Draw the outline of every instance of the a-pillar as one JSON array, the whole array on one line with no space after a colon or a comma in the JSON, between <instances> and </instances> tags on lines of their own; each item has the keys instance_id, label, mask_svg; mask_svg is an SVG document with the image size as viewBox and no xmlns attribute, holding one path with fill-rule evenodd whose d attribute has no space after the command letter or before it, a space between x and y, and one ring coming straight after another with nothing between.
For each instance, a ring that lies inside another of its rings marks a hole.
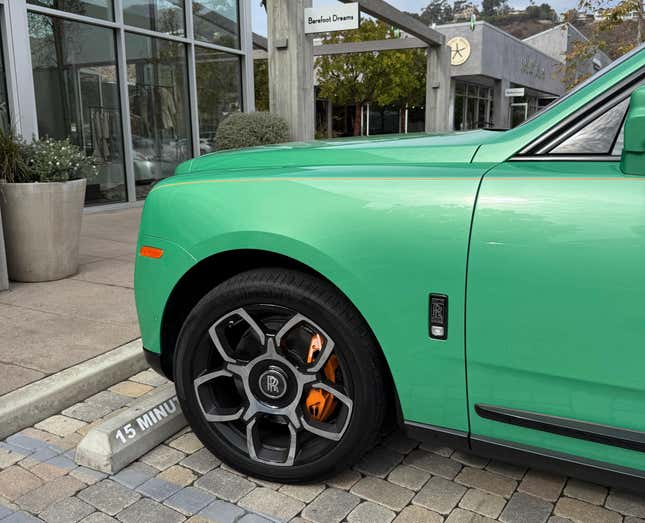
<instances>
[{"instance_id":1,"label":"a-pillar","mask_svg":"<svg viewBox=\"0 0 645 523\"><path fill-rule=\"evenodd\" d=\"M426 132L441 132L450 130L450 48L444 45L440 46L429 46L427 52L426 108L425 121L425 128Z\"/></svg>"},{"instance_id":2,"label":"a-pillar","mask_svg":"<svg viewBox=\"0 0 645 523\"><path fill-rule=\"evenodd\" d=\"M311 6L311 0L267 0L268 31L268 58L270 94L270 111L285 118L289 125L292 139L297 140L312 140L314 136L314 111L313 58L313 42L311 37L304 34L304 9Z\"/></svg>"},{"instance_id":3,"label":"a-pillar","mask_svg":"<svg viewBox=\"0 0 645 523\"><path fill-rule=\"evenodd\" d=\"M505 92L510 86L509 80L503 79L495 81L493 92L493 119L495 128L506 129L510 127L510 99L505 96Z\"/></svg>"}]
</instances>

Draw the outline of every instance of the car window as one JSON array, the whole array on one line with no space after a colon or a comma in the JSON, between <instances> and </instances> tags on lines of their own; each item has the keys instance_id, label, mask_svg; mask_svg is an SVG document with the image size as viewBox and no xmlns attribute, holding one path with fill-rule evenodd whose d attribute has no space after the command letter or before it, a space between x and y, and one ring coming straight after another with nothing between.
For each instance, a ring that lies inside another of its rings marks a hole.
<instances>
[{"instance_id":1,"label":"car window","mask_svg":"<svg viewBox=\"0 0 645 523\"><path fill-rule=\"evenodd\" d=\"M617 135L622 131L623 123L629 104L629 97L618 104L613 106L600 116L575 133L551 150L551 154L558 154L601 155L616 154ZM619 150L622 151L622 145Z\"/></svg>"}]
</instances>

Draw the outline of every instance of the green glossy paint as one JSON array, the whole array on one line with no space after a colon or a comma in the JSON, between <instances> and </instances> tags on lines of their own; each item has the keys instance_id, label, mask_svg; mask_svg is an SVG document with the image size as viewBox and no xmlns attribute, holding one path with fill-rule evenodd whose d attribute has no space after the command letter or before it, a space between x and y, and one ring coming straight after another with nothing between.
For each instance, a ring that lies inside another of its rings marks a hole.
<instances>
[{"instance_id":1,"label":"green glossy paint","mask_svg":"<svg viewBox=\"0 0 645 523\"><path fill-rule=\"evenodd\" d=\"M645 469L645 453L624 450L491 421L479 417L472 408L478 403L496 405L636 430L645 431L645 393L643 340L645 327L645 176L626 176L620 171L618 162L510 162L496 167L485 177L480 190L473 228L469 264L467 322L469 395L473 433L523 443L618 464Z\"/></svg>"},{"instance_id":2,"label":"green glossy paint","mask_svg":"<svg viewBox=\"0 0 645 523\"><path fill-rule=\"evenodd\" d=\"M641 379L645 278L645 176L626 176L617 162L516 162L508 160L532 141L633 72L645 68L645 48L526 124L507 132L480 131L445 135L415 135L289 144L207 155L180 165L175 176L157 184L146 200L139 243L165 249L160 260L137 258L135 288L144 347L160 352L161 321L167 300L182 277L197 264L226 252L247 249L270 251L298 260L332 281L358 308L376 335L390 367L406 419L645 469L645 455L484 420L472 410L477 401L645 431L645 414L637 408L645 402L645 381ZM449 295L449 338L442 342L428 337L428 294L434 292Z\"/></svg>"}]
</instances>

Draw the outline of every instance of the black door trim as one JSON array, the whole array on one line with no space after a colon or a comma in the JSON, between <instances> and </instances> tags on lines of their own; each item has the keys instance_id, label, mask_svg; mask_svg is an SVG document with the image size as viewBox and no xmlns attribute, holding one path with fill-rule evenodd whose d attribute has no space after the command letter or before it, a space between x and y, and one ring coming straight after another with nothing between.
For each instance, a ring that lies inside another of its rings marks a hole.
<instances>
[{"instance_id":1,"label":"black door trim","mask_svg":"<svg viewBox=\"0 0 645 523\"><path fill-rule=\"evenodd\" d=\"M560 435L631 450L645 452L645 432L637 431L605 425L581 421L573 419L490 405L476 404L475 411L480 417L491 420Z\"/></svg>"}]
</instances>

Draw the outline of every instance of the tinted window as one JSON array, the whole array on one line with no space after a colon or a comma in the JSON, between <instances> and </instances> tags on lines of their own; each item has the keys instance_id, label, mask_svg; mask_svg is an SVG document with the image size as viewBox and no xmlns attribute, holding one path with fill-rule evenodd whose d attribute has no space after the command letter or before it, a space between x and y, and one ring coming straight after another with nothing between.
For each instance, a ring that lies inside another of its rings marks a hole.
<instances>
[{"instance_id":1,"label":"tinted window","mask_svg":"<svg viewBox=\"0 0 645 523\"><path fill-rule=\"evenodd\" d=\"M125 24L143 28L149 30L166 33L177 36L185 36L184 11L184 0L123 0L123 11Z\"/></svg>"},{"instance_id":2,"label":"tinted window","mask_svg":"<svg viewBox=\"0 0 645 523\"><path fill-rule=\"evenodd\" d=\"M212 152L216 148L215 137L218 126L225 117L242 109L241 60L239 56L196 46L195 51L200 140L200 153Z\"/></svg>"},{"instance_id":3,"label":"tinted window","mask_svg":"<svg viewBox=\"0 0 645 523\"><path fill-rule=\"evenodd\" d=\"M68 138L96 161L99 170L87 178L86 203L104 203L126 201L126 191L120 103L117 74L115 36L112 29L31 13L28 20L39 135L59 139Z\"/></svg>"},{"instance_id":4,"label":"tinted window","mask_svg":"<svg viewBox=\"0 0 645 523\"><path fill-rule=\"evenodd\" d=\"M109 20L113 19L113 4L112 0L28 0L28 3L44 7L51 8L91 17Z\"/></svg>"},{"instance_id":5,"label":"tinted window","mask_svg":"<svg viewBox=\"0 0 645 523\"><path fill-rule=\"evenodd\" d=\"M126 33L127 74L134 161L134 170L137 194L137 198L144 199L151 187L159 180L172 175L177 165L192 156L191 129L189 105L187 70L187 49L183 43L136 34Z\"/></svg>"},{"instance_id":6,"label":"tinted window","mask_svg":"<svg viewBox=\"0 0 645 523\"><path fill-rule=\"evenodd\" d=\"M613 107L568 138L551 151L552 154L583 154L606 155L611 153L618 134L622 125L629 103L629 99L626 99Z\"/></svg>"},{"instance_id":7,"label":"tinted window","mask_svg":"<svg viewBox=\"0 0 645 523\"><path fill-rule=\"evenodd\" d=\"M235 48L239 48L238 0L193 0L192 6L194 31L195 39L213 43L223 46Z\"/></svg>"}]
</instances>

